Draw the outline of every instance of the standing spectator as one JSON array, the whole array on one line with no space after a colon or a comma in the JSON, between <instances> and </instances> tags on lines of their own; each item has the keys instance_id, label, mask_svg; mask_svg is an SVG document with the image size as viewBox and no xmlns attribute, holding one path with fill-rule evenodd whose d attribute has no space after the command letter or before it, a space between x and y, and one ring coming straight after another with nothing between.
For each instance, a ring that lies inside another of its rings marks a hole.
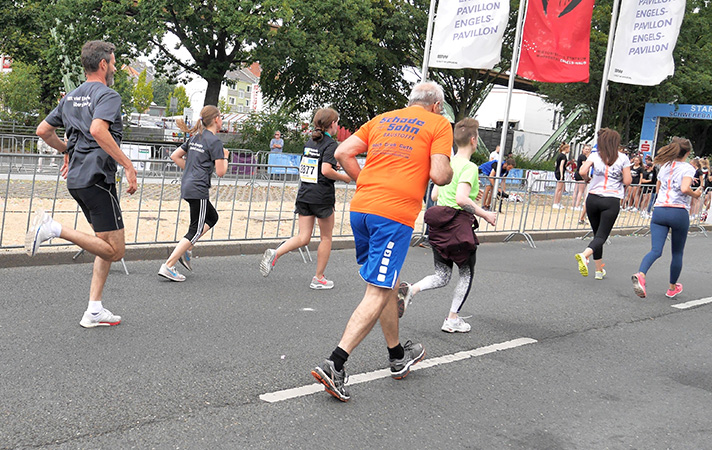
<instances>
[{"instance_id":1,"label":"standing spectator","mask_svg":"<svg viewBox=\"0 0 712 450\"><path fill-rule=\"evenodd\" d=\"M180 282L185 281L185 276L176 271L175 264L179 261L187 269L192 271L192 249L200 237L216 225L219 217L216 210L209 200L209 192L213 170L220 177L224 176L228 167L229 150L223 148L223 142L216 136L222 126L222 118L217 107L208 104L201 110L199 119L191 130L183 122L178 126L192 137L175 150L170 157L173 162L184 171L181 184L181 197L188 203L190 210L190 223L188 231L179 242L172 253L159 269L158 275L173 281Z\"/></svg>"},{"instance_id":2,"label":"standing spectator","mask_svg":"<svg viewBox=\"0 0 712 450\"><path fill-rule=\"evenodd\" d=\"M695 169L695 173L693 178L691 187L694 189L704 185L704 183L701 166L699 158L693 158L690 163ZM691 219L696 219L699 214L701 207L701 203L696 196L690 199L690 206L689 210Z\"/></svg>"},{"instance_id":3,"label":"standing spectator","mask_svg":"<svg viewBox=\"0 0 712 450\"><path fill-rule=\"evenodd\" d=\"M670 231L672 256L669 278L669 288L666 293L666 297L673 298L683 291L682 283L677 283L682 270L684 249L689 229L690 219L688 213L691 198L699 199L703 192L702 185L693 190L692 186L696 170L694 166L686 162L692 149L690 141L686 139L675 137L670 144L657 151L655 159L657 163L661 165L658 175L659 194L653 212L650 226L651 244L651 251L643 257L638 272L632 276L633 288L636 294L642 298L646 298L646 276L647 272L654 262L661 256L668 233Z\"/></svg>"},{"instance_id":4,"label":"standing spectator","mask_svg":"<svg viewBox=\"0 0 712 450\"><path fill-rule=\"evenodd\" d=\"M555 166L555 177L557 181L554 196L554 202L552 206L553 209L562 209L561 200L565 187L565 180L566 164L568 160L568 155L570 151L570 144L562 143L559 148L559 153L556 159Z\"/></svg>"},{"instance_id":5,"label":"standing spectator","mask_svg":"<svg viewBox=\"0 0 712 450\"><path fill-rule=\"evenodd\" d=\"M352 180L348 175L337 172L338 164L334 156L337 144L333 138L338 130L338 113L330 108L317 110L313 120L314 130L309 141L305 145L300 167L300 184L295 205L295 209L299 218L299 233L275 249L266 249L259 267L263 276L268 276L279 257L293 250L309 244L316 219L319 225L320 235L320 242L317 252L317 262L316 273L311 282L310 289L331 289L334 285L333 281L326 279L324 273L331 252L334 221L335 191L334 184L337 179L348 183Z\"/></svg>"},{"instance_id":6,"label":"standing spectator","mask_svg":"<svg viewBox=\"0 0 712 450\"><path fill-rule=\"evenodd\" d=\"M641 177L644 167L640 156L637 155L632 158L632 164L630 169L632 178L631 185L627 188L624 203L624 210L634 212L638 212L640 189L640 183Z\"/></svg>"},{"instance_id":7,"label":"standing spectator","mask_svg":"<svg viewBox=\"0 0 712 450\"><path fill-rule=\"evenodd\" d=\"M270 152L279 153L283 152L284 142L285 141L281 138L281 134L280 131L276 131L273 138L270 142Z\"/></svg>"},{"instance_id":8,"label":"standing spectator","mask_svg":"<svg viewBox=\"0 0 712 450\"><path fill-rule=\"evenodd\" d=\"M479 171L483 176L482 183L485 187L485 192L483 200L483 207L485 210L489 210L491 206L492 196L492 190L496 180L497 167L499 163L497 160L491 160L479 166ZM500 176L501 178L498 190L504 197L506 186L506 178L510 170L514 168L516 164L514 157L509 157L505 162L501 170Z\"/></svg>"},{"instance_id":9,"label":"standing spectator","mask_svg":"<svg viewBox=\"0 0 712 450\"><path fill-rule=\"evenodd\" d=\"M25 248L30 256L36 254L42 242L57 237L67 240L96 255L94 262L88 305L79 325L86 328L117 325L121 322L121 317L102 307L103 291L112 262L122 260L125 250L124 224L116 190L116 177L117 163L124 167L128 185L127 194L133 194L137 189L136 169L120 147L123 131L121 116L121 96L111 88L115 71L114 44L101 41L89 41L82 47L81 60L86 76L86 81L63 98L58 105L39 125L36 132L47 144L64 154L64 164L59 172L67 179L67 188L82 210L95 235L90 235L61 224L42 211L37 211L25 241ZM66 143L56 135L57 127L65 127Z\"/></svg>"},{"instance_id":10,"label":"standing spectator","mask_svg":"<svg viewBox=\"0 0 712 450\"><path fill-rule=\"evenodd\" d=\"M490 161L495 160L499 161L501 159L500 154L500 145L497 145L494 151L490 153L489 160Z\"/></svg>"},{"instance_id":11,"label":"standing spectator","mask_svg":"<svg viewBox=\"0 0 712 450\"><path fill-rule=\"evenodd\" d=\"M648 211L651 201L651 196L656 188L655 184L657 180L656 174L656 170L651 160L646 159L646 162L640 172L640 182L641 186L640 191L640 201L638 207L642 216L647 219L649 215Z\"/></svg>"},{"instance_id":12,"label":"standing spectator","mask_svg":"<svg viewBox=\"0 0 712 450\"><path fill-rule=\"evenodd\" d=\"M620 143L620 136L618 132L604 127L598 133L598 151L590 156L578 172L587 182L590 178L589 194L586 201L587 214L594 234L594 238L583 252L575 255L579 270L584 277L588 277L588 266L589 258L592 254L596 267L595 279L602 280L606 274L603 261L603 246L608 238L620 210L620 204L624 194L624 186L631 184L630 162L627 156L618 150ZM589 169L593 166L593 176L589 178Z\"/></svg>"},{"instance_id":13,"label":"standing spectator","mask_svg":"<svg viewBox=\"0 0 712 450\"><path fill-rule=\"evenodd\" d=\"M579 211L583 209L581 205L586 196L587 184L583 179L579 172L580 169L591 153L592 145L586 144L582 149L581 154L578 156L576 164L576 169L574 173L574 180L577 181L574 192L573 209Z\"/></svg>"},{"instance_id":14,"label":"standing spectator","mask_svg":"<svg viewBox=\"0 0 712 450\"><path fill-rule=\"evenodd\" d=\"M703 186L704 186L706 192L703 207L703 211L706 212L710 209L710 201L712 196L712 192L709 187L712 187L712 171L710 171L710 167L708 158L702 158L700 161L701 166Z\"/></svg>"},{"instance_id":15,"label":"standing spectator","mask_svg":"<svg viewBox=\"0 0 712 450\"><path fill-rule=\"evenodd\" d=\"M469 294L472 284L476 259L477 239L474 233L475 216L481 217L494 226L496 221L496 213L486 211L474 202L479 194L478 167L469 160L477 147L479 123L474 118L467 118L455 124L454 139L458 149L450 164L453 170L453 178L451 183L439 189L435 186L432 197L437 200L437 207L428 210L426 219L431 226L430 236L434 259L435 273L412 285L403 282L399 288L399 296L402 300L405 309L415 294L425 290L441 288L448 284L452 276L453 264L458 264L459 280L454 292L448 315L444 320L441 330L450 333L470 331L471 326L460 317L459 313Z\"/></svg>"},{"instance_id":16,"label":"standing spectator","mask_svg":"<svg viewBox=\"0 0 712 450\"><path fill-rule=\"evenodd\" d=\"M438 186L451 182L452 170L449 163L453 137L451 125L441 114L444 94L440 86L430 81L414 85L409 98L409 107L382 114L369 121L337 148L335 156L348 175L357 182L356 192L351 202L351 221L355 243L357 261L361 266L360 275L366 283L366 294L351 316L338 345L325 362L311 372L329 394L344 402L351 398L345 385L347 378L343 365L353 351L379 321L387 346L391 377L400 380L408 375L412 365L422 360L425 354L424 346L410 342L400 345L397 289L401 268L408 250L415 220L422 208L422 200L430 177ZM355 156L367 152L366 162L362 170Z\"/></svg>"}]
</instances>

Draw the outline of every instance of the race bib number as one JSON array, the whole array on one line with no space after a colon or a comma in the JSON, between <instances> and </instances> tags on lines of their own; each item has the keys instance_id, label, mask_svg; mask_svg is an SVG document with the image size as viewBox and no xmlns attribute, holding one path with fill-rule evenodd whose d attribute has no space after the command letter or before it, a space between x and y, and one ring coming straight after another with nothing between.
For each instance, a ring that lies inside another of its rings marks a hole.
<instances>
[{"instance_id":1,"label":"race bib number","mask_svg":"<svg viewBox=\"0 0 712 450\"><path fill-rule=\"evenodd\" d=\"M317 175L318 163L318 158L302 157L300 165L300 180L305 183L317 183L318 173Z\"/></svg>"}]
</instances>

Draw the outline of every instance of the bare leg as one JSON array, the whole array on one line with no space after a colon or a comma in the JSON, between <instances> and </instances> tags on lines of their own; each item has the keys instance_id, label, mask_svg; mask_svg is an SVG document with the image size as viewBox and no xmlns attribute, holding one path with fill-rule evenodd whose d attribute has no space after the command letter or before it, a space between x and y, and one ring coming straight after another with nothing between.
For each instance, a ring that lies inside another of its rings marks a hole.
<instances>
[{"instance_id":1,"label":"bare leg","mask_svg":"<svg viewBox=\"0 0 712 450\"><path fill-rule=\"evenodd\" d=\"M307 216L299 215L298 220L299 230L297 235L292 237L276 249L276 256L279 257L291 251L309 244L315 221L315 216Z\"/></svg>"},{"instance_id":2,"label":"bare leg","mask_svg":"<svg viewBox=\"0 0 712 450\"><path fill-rule=\"evenodd\" d=\"M186 251L190 250L195 246L189 240L184 237L179 242L169 257L166 261L166 266L170 267L174 267L180 258ZM203 230L200 236L201 237L210 230L210 225L204 224Z\"/></svg>"},{"instance_id":3,"label":"bare leg","mask_svg":"<svg viewBox=\"0 0 712 450\"><path fill-rule=\"evenodd\" d=\"M97 255L94 262L92 279L90 289L90 301L102 301L103 290L112 262L120 260L123 257L125 248L124 235L124 229L106 232L100 232L94 237L104 242L113 249L117 249L121 253L114 253L112 258L107 259ZM94 253L91 249L85 248L88 251ZM65 232L63 228L62 235Z\"/></svg>"},{"instance_id":4,"label":"bare leg","mask_svg":"<svg viewBox=\"0 0 712 450\"><path fill-rule=\"evenodd\" d=\"M335 218L334 213L328 217L323 219L317 219L318 221L320 232L320 243L317 252L317 263L316 274L317 279L323 278L325 269L328 263L332 247L332 236Z\"/></svg>"},{"instance_id":5,"label":"bare leg","mask_svg":"<svg viewBox=\"0 0 712 450\"><path fill-rule=\"evenodd\" d=\"M394 347L398 345L398 331L397 294L396 290L374 286L369 284L366 288L366 292L361 302L353 313L339 343L339 347L350 354L369 333L377 321L381 319L381 325L388 347Z\"/></svg>"},{"instance_id":6,"label":"bare leg","mask_svg":"<svg viewBox=\"0 0 712 450\"><path fill-rule=\"evenodd\" d=\"M100 232L92 235L63 226L59 237L75 244L87 251L106 260L113 261L118 261L122 259L125 251L124 229L106 232Z\"/></svg>"}]
</instances>

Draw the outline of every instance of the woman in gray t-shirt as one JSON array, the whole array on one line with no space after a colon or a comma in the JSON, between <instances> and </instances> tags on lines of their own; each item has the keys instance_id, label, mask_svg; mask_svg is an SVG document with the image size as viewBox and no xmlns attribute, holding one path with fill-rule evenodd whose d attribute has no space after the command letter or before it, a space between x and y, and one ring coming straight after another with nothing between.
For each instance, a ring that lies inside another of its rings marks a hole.
<instances>
[{"instance_id":1,"label":"woman in gray t-shirt","mask_svg":"<svg viewBox=\"0 0 712 450\"><path fill-rule=\"evenodd\" d=\"M199 119L194 127L189 130L181 123L183 131L190 133L191 137L171 154L171 159L184 171L181 187L181 196L189 204L191 220L188 232L180 241L172 253L160 269L158 275L173 281L184 281L185 277L175 269L176 262L180 262L187 269L192 271L191 258L191 252L194 245L200 237L216 224L218 220L218 214L214 207L209 200L209 189L211 185L211 178L213 169L219 177L224 176L227 171L229 152L223 148L222 142L216 135L222 126L222 120L219 110L215 106L207 105L201 111Z\"/></svg>"}]
</instances>

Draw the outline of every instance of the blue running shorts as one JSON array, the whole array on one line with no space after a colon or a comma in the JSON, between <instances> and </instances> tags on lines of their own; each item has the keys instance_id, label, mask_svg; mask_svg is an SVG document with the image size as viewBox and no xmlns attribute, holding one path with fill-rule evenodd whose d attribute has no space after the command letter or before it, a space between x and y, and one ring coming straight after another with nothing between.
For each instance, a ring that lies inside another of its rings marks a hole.
<instances>
[{"instance_id":1,"label":"blue running shorts","mask_svg":"<svg viewBox=\"0 0 712 450\"><path fill-rule=\"evenodd\" d=\"M395 221L377 215L355 212L351 212L350 217L352 230L354 235L357 263L361 265L359 273L366 282L372 285L391 289L395 287L408 251L413 231L412 228Z\"/></svg>"}]
</instances>

